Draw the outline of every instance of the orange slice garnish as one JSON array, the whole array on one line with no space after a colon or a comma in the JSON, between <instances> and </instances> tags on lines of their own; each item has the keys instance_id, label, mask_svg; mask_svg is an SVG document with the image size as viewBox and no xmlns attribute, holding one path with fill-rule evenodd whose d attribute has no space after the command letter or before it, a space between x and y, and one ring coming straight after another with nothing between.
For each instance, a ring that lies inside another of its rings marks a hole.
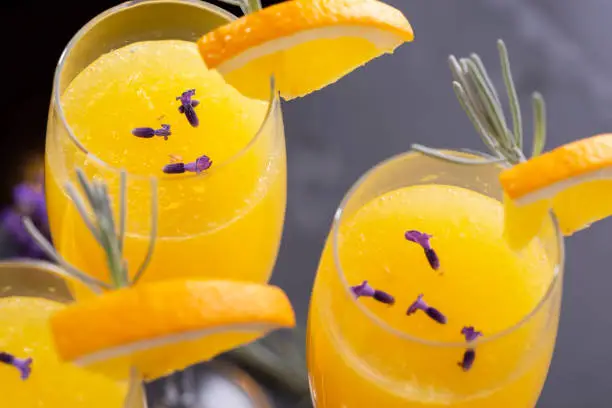
<instances>
[{"instance_id":1,"label":"orange slice garnish","mask_svg":"<svg viewBox=\"0 0 612 408\"><path fill-rule=\"evenodd\" d=\"M376 0L291 0L260 10L221 27L203 36L198 42L200 53L209 68L218 70L228 82L246 95L260 99L267 99L269 95L269 78L274 74L280 94L286 99L303 96L331 84L372 59L386 53L392 53L399 45L413 40L413 31L408 21L399 10Z\"/></svg>"},{"instance_id":2,"label":"orange slice garnish","mask_svg":"<svg viewBox=\"0 0 612 408\"><path fill-rule=\"evenodd\" d=\"M54 314L50 320L58 355L63 359L119 379L127 378L132 368L138 369L148 381L213 357L225 351L250 342L275 329L294 327L295 319L291 304L282 290L274 286L234 281L196 280L173 280L141 284L137 286L110 292L69 306Z\"/></svg>"},{"instance_id":3,"label":"orange slice garnish","mask_svg":"<svg viewBox=\"0 0 612 408\"><path fill-rule=\"evenodd\" d=\"M536 235L550 208L555 213L562 233L568 235L587 227L592 223L612 215L612 134L602 134L570 143L521 163L503 171L499 177L506 196L506 235L513 246L522 247Z\"/></svg>"}]
</instances>

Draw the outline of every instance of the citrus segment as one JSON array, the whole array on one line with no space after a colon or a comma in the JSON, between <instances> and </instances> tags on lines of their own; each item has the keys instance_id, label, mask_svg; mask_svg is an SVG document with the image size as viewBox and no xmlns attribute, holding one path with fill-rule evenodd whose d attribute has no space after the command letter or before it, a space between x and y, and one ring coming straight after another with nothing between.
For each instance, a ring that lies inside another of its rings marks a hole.
<instances>
[{"instance_id":1,"label":"citrus segment","mask_svg":"<svg viewBox=\"0 0 612 408\"><path fill-rule=\"evenodd\" d=\"M218 70L227 81L247 96L263 99L269 98L269 78L274 74L280 94L287 99L303 96L331 84L365 63L385 53L392 53L401 43L413 41L413 31L408 21L399 10L376 0L291 0L260 10L221 27L201 37L198 43L200 53L207 66Z\"/></svg>"},{"instance_id":2,"label":"citrus segment","mask_svg":"<svg viewBox=\"0 0 612 408\"><path fill-rule=\"evenodd\" d=\"M506 195L505 215L506 235L512 245L520 247L536 235L548 210L552 209L556 216L562 234L568 235L587 227L592 223L612 215L612 134L602 134L570 143L505 170L500 174L500 181Z\"/></svg>"},{"instance_id":3,"label":"citrus segment","mask_svg":"<svg viewBox=\"0 0 612 408\"><path fill-rule=\"evenodd\" d=\"M517 249L523 248L530 242L532 238L538 234L546 217L550 211L550 200L544 200L520 207L504 194L504 237L511 247Z\"/></svg>"},{"instance_id":4,"label":"citrus segment","mask_svg":"<svg viewBox=\"0 0 612 408\"><path fill-rule=\"evenodd\" d=\"M589 227L592 223L608 217L612 214L612 173L609 180L601 180L586 182L571 187L559 193L553 200L553 211L558 219L560 231L567 236L572 234L578 231Z\"/></svg>"},{"instance_id":5,"label":"citrus segment","mask_svg":"<svg viewBox=\"0 0 612 408\"><path fill-rule=\"evenodd\" d=\"M138 369L146 379L151 380L213 357L222 352L252 341L274 329L293 327L295 323L294 314L288 299L282 290L273 286L234 281L175 280L148 283L107 293L101 296L74 304L54 314L50 320L58 354L62 358L104 373L115 378L127 378L131 367Z\"/></svg>"}]
</instances>

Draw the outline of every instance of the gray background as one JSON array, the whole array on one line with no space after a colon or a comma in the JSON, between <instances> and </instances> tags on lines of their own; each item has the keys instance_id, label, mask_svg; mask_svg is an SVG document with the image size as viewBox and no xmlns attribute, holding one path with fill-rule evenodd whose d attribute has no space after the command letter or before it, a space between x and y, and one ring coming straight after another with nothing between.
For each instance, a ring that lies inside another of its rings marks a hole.
<instances>
[{"instance_id":1,"label":"gray background","mask_svg":"<svg viewBox=\"0 0 612 408\"><path fill-rule=\"evenodd\" d=\"M323 244L334 212L344 193L363 172L386 157L409 149L410 143L421 142L432 146L484 148L458 103L451 88L447 57L452 53L459 57L475 52L481 56L497 86L503 87L495 43L498 38L506 40L526 122L525 134L532 135L530 93L536 89L543 94L548 104L549 133L548 148L576 139L612 130L612 57L611 34L612 0L437 0L387 0L407 15L415 31L415 42L401 47L394 55L376 60L336 84L308 97L284 105L289 170L287 222L280 255L273 280L289 292L301 321L305 323L310 290ZM568 239L562 321L555 355L548 380L538 408L600 408L612 406L612 317L608 314L612 281L610 244L606 242L612 223L604 221Z\"/></svg>"},{"instance_id":2,"label":"gray background","mask_svg":"<svg viewBox=\"0 0 612 408\"><path fill-rule=\"evenodd\" d=\"M495 44L496 38L503 38L507 43L526 119L530 120L529 94L536 89L543 93L549 106L549 148L579 138L612 129L612 55L610 51L612 0L386 0L406 13L415 28L416 42L401 47L396 54L374 61L338 83L304 99L284 104L289 161L289 197L286 228L278 264L273 279L290 293L302 324L306 321L308 297L322 247L333 214L345 191L363 172L386 157L407 150L412 142L422 142L434 146L483 148L451 91L447 55L465 56L472 52L480 53L496 84L502 86ZM1 116L3 144L0 153L0 202L8 204L12 183L19 177L18 164L33 151L42 152L53 70L64 46L75 32L91 18L121 0L92 0L75 5L67 0L5 0L0 4L2 48L6 59L0 67L4 76ZM550 375L538 408L612 408L612 351L612 316L609 316L612 254L606 241L612 223L603 221L567 240L566 284L560 335ZM530 122L526 123L526 133L530 135Z\"/></svg>"}]
</instances>

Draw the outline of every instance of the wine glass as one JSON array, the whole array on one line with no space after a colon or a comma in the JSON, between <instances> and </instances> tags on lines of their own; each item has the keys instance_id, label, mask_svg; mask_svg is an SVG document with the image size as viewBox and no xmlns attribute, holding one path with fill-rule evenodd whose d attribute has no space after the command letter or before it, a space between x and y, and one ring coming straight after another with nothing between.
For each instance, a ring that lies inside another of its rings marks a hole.
<instances>
[{"instance_id":1,"label":"wine glass","mask_svg":"<svg viewBox=\"0 0 612 408\"><path fill-rule=\"evenodd\" d=\"M46 142L46 192L53 244L69 262L99 279L107 278L104 255L73 205L66 183L75 179L75 169L81 168L89 178L103 180L108 186L116 210L124 205L126 209L124 256L133 277L139 264L150 261L143 282L175 277L216 278L266 282L272 272L280 242L286 203L286 167L284 133L280 102L272 80L269 101L256 101L245 98L224 82L218 73L207 70L199 57L194 41L208 31L234 20L235 16L205 1L187 0L146 0L126 2L107 10L90 21L74 36L62 54L55 73ZM197 84L193 103L202 123L197 127L191 126L179 109L182 84ZM162 126L167 120L172 127L170 137L138 138L131 118L150 118L144 125ZM166 161L193 166L198 171L181 174L166 174ZM208 157L208 151L190 151L184 141L210 147L217 155ZM125 203L119 202L118 190L123 182L129 194ZM154 254L146 252L151 239L156 239ZM183 152L183 156L167 154L169 146ZM157 200L159 215L152 214L151 200ZM157 191L151 190L151 178L157 181ZM151 226L151 218L157 218L156 231ZM112 122L114 127L108 132L102 130ZM125 181L121 177L121 169L126 171Z\"/></svg>"},{"instance_id":2,"label":"wine glass","mask_svg":"<svg viewBox=\"0 0 612 408\"><path fill-rule=\"evenodd\" d=\"M389 159L370 170L353 185L338 208L319 266L309 312L308 363L312 397L317 408L377 406L387 407L522 408L534 407L545 382L556 339L562 294L564 252L563 239L551 214L537 237L524 249L517 251L509 247L503 237L503 219L502 192L497 178L502 167L498 163L468 164L455 163L412 151ZM446 155L472 158L489 157L445 150Z\"/></svg>"}]
</instances>

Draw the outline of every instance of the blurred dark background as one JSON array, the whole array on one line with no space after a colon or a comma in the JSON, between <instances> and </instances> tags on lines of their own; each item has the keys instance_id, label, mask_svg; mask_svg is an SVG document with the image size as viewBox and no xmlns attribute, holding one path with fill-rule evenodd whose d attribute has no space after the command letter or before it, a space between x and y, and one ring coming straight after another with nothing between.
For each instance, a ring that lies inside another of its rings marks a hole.
<instances>
[{"instance_id":1,"label":"blurred dark background","mask_svg":"<svg viewBox=\"0 0 612 408\"><path fill-rule=\"evenodd\" d=\"M394 56L381 58L316 94L284 105L289 167L289 198L284 239L273 281L289 291L302 324L306 321L308 299L320 252L335 209L348 187L368 168L388 156L409 149L410 143L421 142L436 147L466 147L484 149L452 93L447 55L465 56L473 51L481 55L496 85L502 86L495 41L503 37L509 49L513 72L526 120L526 135L531 133L530 93L536 89L544 95L548 106L549 132L548 149L574 139L612 130L612 25L612 2L608 0L458 0L452 1L386 0L406 13L415 30L415 42L399 49ZM4 0L0 6L3 61L1 65L3 81L0 159L0 205L9 203L11 186L20 176L20 167L29 156L43 151L46 121L54 68L63 48L75 32L92 17L118 2L106 0L91 0L87 2ZM612 323L610 295L612 280L609 233L612 224L606 220L568 240L563 316L554 362L538 408L612 408L612 351Z\"/></svg>"}]
</instances>

